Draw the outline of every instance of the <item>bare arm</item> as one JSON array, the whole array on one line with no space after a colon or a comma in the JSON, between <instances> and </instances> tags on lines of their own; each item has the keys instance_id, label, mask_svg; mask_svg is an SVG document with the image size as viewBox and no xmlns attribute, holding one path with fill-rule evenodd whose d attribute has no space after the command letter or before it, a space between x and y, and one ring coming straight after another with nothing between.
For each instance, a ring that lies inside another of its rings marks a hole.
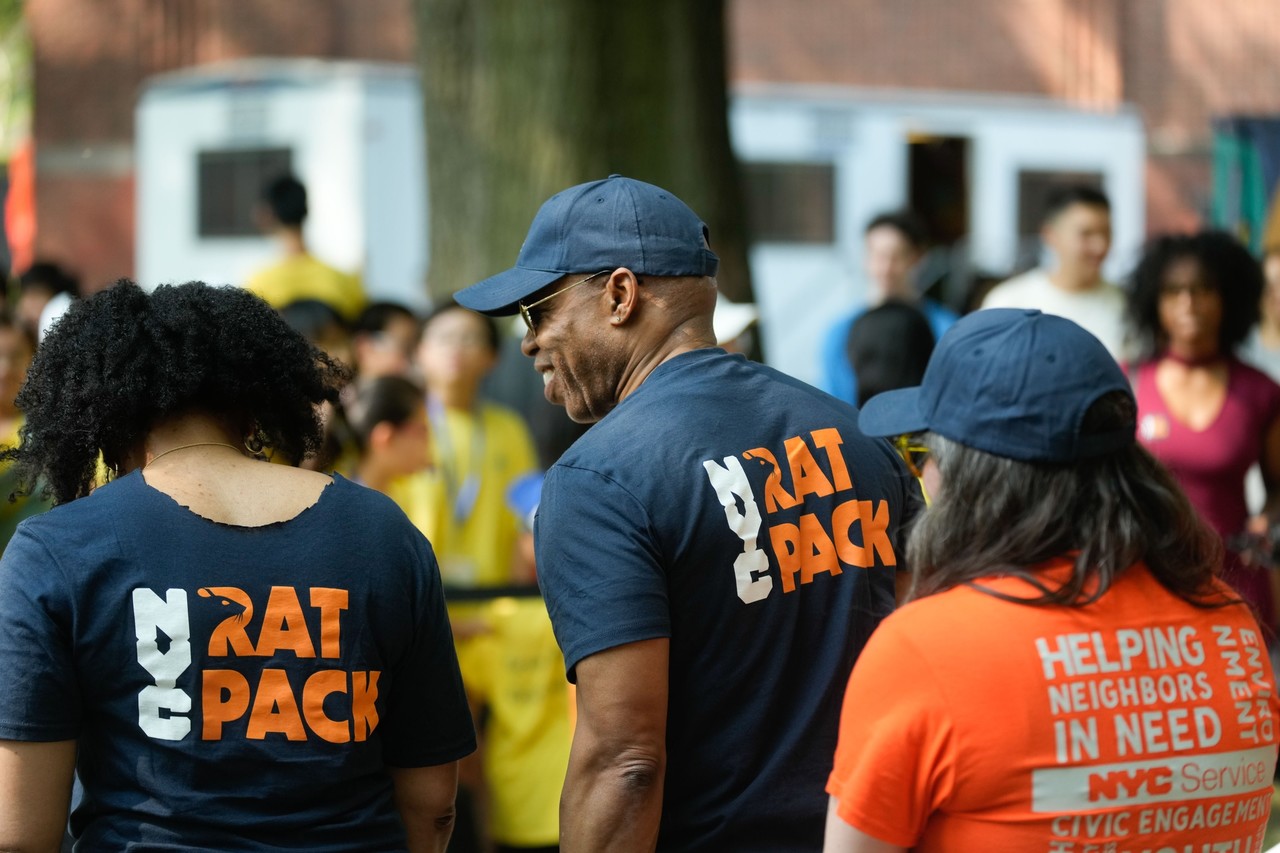
<instances>
[{"instance_id":1,"label":"bare arm","mask_svg":"<svg viewBox=\"0 0 1280 853\"><path fill-rule=\"evenodd\" d=\"M867 835L844 821L837 813L837 799L831 796L828 808L823 853L906 853L907 848L896 846Z\"/></svg>"},{"instance_id":2,"label":"bare arm","mask_svg":"<svg viewBox=\"0 0 1280 853\"><path fill-rule=\"evenodd\" d=\"M76 741L32 742L0 740L0 851L7 853L56 853L60 848L67 822L76 753Z\"/></svg>"},{"instance_id":3,"label":"bare arm","mask_svg":"<svg viewBox=\"0 0 1280 853\"><path fill-rule=\"evenodd\" d=\"M406 830L409 852L414 853L444 853L454 827L458 769L457 761L441 765L413 768L389 768L394 786L395 801Z\"/></svg>"},{"instance_id":4,"label":"bare arm","mask_svg":"<svg viewBox=\"0 0 1280 853\"><path fill-rule=\"evenodd\" d=\"M567 853L625 853L654 850L657 842L665 769L665 746L668 693L669 639L654 639L620 646L587 657L577 664L577 722L561 804L561 849Z\"/></svg>"},{"instance_id":5,"label":"bare arm","mask_svg":"<svg viewBox=\"0 0 1280 853\"><path fill-rule=\"evenodd\" d=\"M1266 501L1263 511L1265 518L1273 522L1280 521L1280 419L1270 425L1264 438L1260 467L1266 489ZM1258 522L1255 517L1251 522L1251 528L1260 533L1265 533L1264 521Z\"/></svg>"}]
</instances>

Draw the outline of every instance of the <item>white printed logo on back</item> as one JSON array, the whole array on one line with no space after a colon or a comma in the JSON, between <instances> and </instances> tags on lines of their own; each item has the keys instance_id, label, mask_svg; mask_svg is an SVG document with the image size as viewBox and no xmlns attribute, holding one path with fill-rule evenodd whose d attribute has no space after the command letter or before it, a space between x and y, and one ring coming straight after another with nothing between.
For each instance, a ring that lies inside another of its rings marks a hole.
<instances>
[{"instance_id":1,"label":"white printed logo on back","mask_svg":"<svg viewBox=\"0 0 1280 853\"><path fill-rule=\"evenodd\" d=\"M738 597L745 603L751 603L765 599L773 589L773 579L769 574L768 556L758 546L762 517L746 474L739 459L734 456L726 456L723 466L712 460L704 461L704 468L724 510L729 527L743 541L744 549L733 562ZM742 509L737 505L740 499L742 504Z\"/></svg>"},{"instance_id":2,"label":"white printed logo on back","mask_svg":"<svg viewBox=\"0 0 1280 853\"><path fill-rule=\"evenodd\" d=\"M150 675L156 684L143 688L138 697L139 725L148 736L162 740L181 740L190 732L191 722L188 716L192 706L191 696L176 687L176 681L191 664L190 630L186 591L181 589L168 589L164 599L150 589L140 588L132 592L137 655L138 662ZM168 649L161 652L158 632L162 632L169 640Z\"/></svg>"}]
</instances>

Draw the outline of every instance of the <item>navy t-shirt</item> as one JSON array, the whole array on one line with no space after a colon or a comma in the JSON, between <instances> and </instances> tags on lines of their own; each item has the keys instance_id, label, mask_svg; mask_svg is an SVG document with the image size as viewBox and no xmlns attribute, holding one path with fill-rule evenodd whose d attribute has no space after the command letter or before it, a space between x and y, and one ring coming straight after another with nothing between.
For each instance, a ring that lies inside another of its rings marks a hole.
<instances>
[{"instance_id":1,"label":"navy t-shirt","mask_svg":"<svg viewBox=\"0 0 1280 853\"><path fill-rule=\"evenodd\" d=\"M661 850L820 850L826 809L825 781L832 765L842 695L855 658L878 623L893 608L895 567L902 565L902 529L918 505L918 487L887 442L864 437L857 429L855 409L797 380L718 349L700 349L671 358L572 447L547 474L535 530L540 581L572 681L579 660L606 649L647 639L670 638L670 684Z\"/></svg>"},{"instance_id":2,"label":"navy t-shirt","mask_svg":"<svg viewBox=\"0 0 1280 853\"><path fill-rule=\"evenodd\" d=\"M79 740L77 768L86 795L70 821L80 849L403 851L405 842L387 767L419 767L451 762L473 751L475 742L430 545L387 498L339 477L322 491L317 502L290 521L254 528L219 524L192 513L134 473L20 526L0 566L0 738L30 741Z\"/></svg>"}]
</instances>

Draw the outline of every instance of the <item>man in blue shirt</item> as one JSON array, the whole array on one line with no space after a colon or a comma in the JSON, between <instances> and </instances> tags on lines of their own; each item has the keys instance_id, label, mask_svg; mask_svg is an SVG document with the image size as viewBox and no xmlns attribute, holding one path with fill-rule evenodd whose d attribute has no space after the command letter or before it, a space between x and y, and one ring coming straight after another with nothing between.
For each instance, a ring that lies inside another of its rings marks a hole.
<instances>
[{"instance_id":1,"label":"man in blue shirt","mask_svg":"<svg viewBox=\"0 0 1280 853\"><path fill-rule=\"evenodd\" d=\"M892 605L903 527L918 503L918 489L888 444L859 434L853 409L794 379L716 347L712 324L717 264L704 224L681 200L656 186L617 176L563 190L542 205L514 267L455 295L462 305L492 315L522 313L528 329L521 346L543 378L546 396L580 422L595 424L547 474L535 530L540 583L578 698L578 718L561 807L561 846L565 851L643 850L817 851L821 846L826 804L823 785L832 760L842 690L860 648Z\"/></svg>"},{"instance_id":2,"label":"man in blue shirt","mask_svg":"<svg viewBox=\"0 0 1280 853\"><path fill-rule=\"evenodd\" d=\"M848 340L853 323L869 309L892 300L906 303L917 307L928 321L936 341L957 321L957 315L941 304L918 294L912 274L923 256L927 239L923 225L915 215L907 211L882 213L876 216L864 228L864 265L869 285L867 301L845 315L829 328L820 345L818 387L851 404L856 404L858 397L857 380L848 356Z\"/></svg>"}]
</instances>

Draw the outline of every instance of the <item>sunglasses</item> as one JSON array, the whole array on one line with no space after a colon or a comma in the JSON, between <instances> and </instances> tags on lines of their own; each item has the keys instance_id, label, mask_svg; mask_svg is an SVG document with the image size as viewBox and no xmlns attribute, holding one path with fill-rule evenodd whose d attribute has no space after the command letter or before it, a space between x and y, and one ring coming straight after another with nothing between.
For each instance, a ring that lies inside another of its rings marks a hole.
<instances>
[{"instance_id":1,"label":"sunglasses","mask_svg":"<svg viewBox=\"0 0 1280 853\"><path fill-rule=\"evenodd\" d=\"M923 476L922 471L930 452L928 447L922 444L918 435L912 434L906 434L896 437L893 441L894 447L905 463L910 473L915 477L919 478Z\"/></svg>"},{"instance_id":2,"label":"sunglasses","mask_svg":"<svg viewBox=\"0 0 1280 853\"><path fill-rule=\"evenodd\" d=\"M530 333L536 334L536 322L537 318L531 311L546 302L567 291L607 273L611 270L603 270L588 277L573 283L545 297L527 305L522 302L517 302L518 309Z\"/></svg>"}]
</instances>

